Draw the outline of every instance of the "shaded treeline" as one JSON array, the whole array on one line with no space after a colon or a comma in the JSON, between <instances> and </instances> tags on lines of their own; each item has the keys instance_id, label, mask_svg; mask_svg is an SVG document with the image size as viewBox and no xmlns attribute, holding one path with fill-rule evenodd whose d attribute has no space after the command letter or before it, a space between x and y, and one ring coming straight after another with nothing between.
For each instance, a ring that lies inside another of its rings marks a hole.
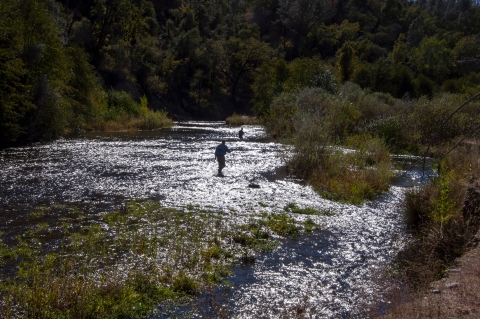
<instances>
[{"instance_id":1,"label":"shaded treeline","mask_svg":"<svg viewBox=\"0 0 480 319\"><path fill-rule=\"evenodd\" d=\"M262 84L260 74L281 78L288 76L285 65L300 57L320 59L332 67L332 75L340 81L353 81L365 89L388 93L395 97L417 98L424 95L431 96L440 90L463 93L480 84L476 59L480 57L480 43L477 35L480 31L480 11L476 1L332 0L245 0L241 1L215 0L167 1L127 0L6 0L0 4L0 126L3 147L31 141L52 139L70 130L116 127L114 122L125 122L125 114L139 117L142 102L153 110L165 110L172 116L196 118L222 118L233 113L249 113L253 104L258 115L264 115L266 105L259 104L263 93L254 89ZM276 92L280 90L277 84L270 89Z\"/></svg>"}]
</instances>

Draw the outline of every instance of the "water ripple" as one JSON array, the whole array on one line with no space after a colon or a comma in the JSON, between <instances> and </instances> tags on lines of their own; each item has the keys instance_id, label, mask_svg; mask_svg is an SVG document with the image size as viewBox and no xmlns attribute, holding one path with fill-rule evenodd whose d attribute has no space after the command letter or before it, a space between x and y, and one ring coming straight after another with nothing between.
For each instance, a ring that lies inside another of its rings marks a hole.
<instances>
[{"instance_id":1,"label":"water ripple","mask_svg":"<svg viewBox=\"0 0 480 319\"><path fill-rule=\"evenodd\" d=\"M301 303L309 304L318 318L335 318L348 317L365 296L374 292L374 286L370 274L381 264L390 261L400 247L403 224L398 208L406 188L422 184L422 174L418 165L413 169L406 169L415 159L404 156L390 192L378 199L360 206L341 204L323 199L309 187L286 176L283 159L288 153L288 148L270 140L260 126L244 126L245 137L242 141L237 138L238 128L231 128L220 122L186 122L169 129L147 132L90 133L49 143L0 151L0 206L3 213L0 217L0 230L12 235L30 226L29 211L36 206L63 203L83 205L88 202L98 204L99 210L111 209L131 198L148 198L161 199L164 204L176 206L191 204L225 211L234 219L249 219L253 213L281 211L285 205L292 202L301 207L334 210L335 216L309 216L323 228L317 233L284 243L275 251L259 256L254 264L237 269L231 281L234 288L229 303L237 318L247 318L258 315L275 317L275 309ZM216 178L217 165L214 158L214 149L224 139L232 150L227 156L226 178ZM306 216L294 216L299 220L304 220ZM252 182L261 188L249 187Z\"/></svg>"}]
</instances>

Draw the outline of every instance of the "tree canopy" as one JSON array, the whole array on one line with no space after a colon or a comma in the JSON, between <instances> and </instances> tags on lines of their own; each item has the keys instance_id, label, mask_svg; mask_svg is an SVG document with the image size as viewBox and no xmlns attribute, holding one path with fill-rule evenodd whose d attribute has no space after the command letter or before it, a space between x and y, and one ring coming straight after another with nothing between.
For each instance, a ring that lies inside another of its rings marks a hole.
<instances>
[{"instance_id":1,"label":"tree canopy","mask_svg":"<svg viewBox=\"0 0 480 319\"><path fill-rule=\"evenodd\" d=\"M317 74L295 77L300 83L316 81L331 89L341 82L351 81L368 90L386 93L398 98L418 98L442 91L461 93L473 91L479 84L472 75L480 71L480 6L472 0L430 0L418 1L396 0L314 0L243 0L239 1L185 0L152 1L148 0L3 0L0 4L0 119L1 147L32 141L55 138L109 112L108 92L124 92L137 104L144 95L151 110L163 110L178 118L219 119L234 113L256 113L262 117L275 96L296 86L288 72L295 72L296 65L286 66L297 60L314 64L302 68Z\"/></svg>"}]
</instances>

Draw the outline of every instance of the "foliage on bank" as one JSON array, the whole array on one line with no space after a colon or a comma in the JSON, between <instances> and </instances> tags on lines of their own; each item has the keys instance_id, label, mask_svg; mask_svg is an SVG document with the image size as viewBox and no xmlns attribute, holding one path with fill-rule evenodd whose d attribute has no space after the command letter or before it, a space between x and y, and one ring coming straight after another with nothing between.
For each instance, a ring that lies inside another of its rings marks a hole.
<instances>
[{"instance_id":1,"label":"foliage on bank","mask_svg":"<svg viewBox=\"0 0 480 319\"><path fill-rule=\"evenodd\" d=\"M117 211L105 213L98 217L89 217L76 208L67 208L60 220L51 224L41 223L36 227L18 235L12 242L1 244L2 277L0 283L0 317L8 318L145 318L153 314L156 308L172 313L178 306L188 304L195 307L191 299L207 287L223 283L232 273L232 267L239 263L255 261L255 253L274 249L278 244L278 238L295 237L304 232L310 232L318 226L309 217L303 222L296 221L292 215L285 212L255 214L245 223L232 221L221 211L204 210L190 205L182 209L165 207L154 201L131 201ZM53 208L40 208L30 214L32 218L45 219ZM315 215L314 209L308 209Z\"/></svg>"},{"instance_id":2,"label":"foliage on bank","mask_svg":"<svg viewBox=\"0 0 480 319\"><path fill-rule=\"evenodd\" d=\"M389 94L369 91L351 82L341 83L339 76L329 64L315 58L301 58L288 63L275 61L260 71L253 86L255 94L254 109L263 118L266 128L273 136L294 146L294 153L288 164L292 172L305 179L327 198L355 203L372 198L388 189L390 174L390 152L408 154L422 154L429 148L429 155L441 155L440 147L465 136L472 136L476 134L475 128L480 124L480 103L477 99L455 111L470 96L466 94L441 93L429 98L425 96L415 100L409 99L398 99Z\"/></svg>"},{"instance_id":3,"label":"foliage on bank","mask_svg":"<svg viewBox=\"0 0 480 319\"><path fill-rule=\"evenodd\" d=\"M228 117L227 117L225 121L227 125L235 126L248 125L261 125L262 121L259 119L255 117L245 115L241 115L234 113L234 114Z\"/></svg>"},{"instance_id":4,"label":"foliage on bank","mask_svg":"<svg viewBox=\"0 0 480 319\"><path fill-rule=\"evenodd\" d=\"M333 77L341 84L350 81L371 92L380 92L406 100L433 97L442 92L470 94L480 86L479 67L480 47L477 35L480 31L480 6L474 1L418 1L396 0L360 1L349 0L335 1L265 1L261 0L224 2L213 1L87 0L54 1L50 0L4 0L0 4L0 132L2 147L32 141L53 139L69 131L93 124L104 128L115 127L102 113L109 95L124 91L137 103L146 95L150 110L163 110L182 117L223 119L233 113L250 114L252 104L257 116L265 116L274 96L308 86L320 86L332 94L335 89ZM115 123L127 122L129 127L150 126L158 115L150 115L142 124L132 124L121 116ZM323 63L328 72L319 67L318 60Z\"/></svg>"},{"instance_id":5,"label":"foliage on bank","mask_svg":"<svg viewBox=\"0 0 480 319\"><path fill-rule=\"evenodd\" d=\"M401 274L405 274L411 287L417 291L426 291L430 282L441 278L447 268L451 267L455 259L463 254L471 243L472 238L477 232L480 225L480 212L478 206L472 207L467 206L478 202L478 198L467 201L467 187L476 185L472 178L478 178L480 174L480 167L478 162L479 152L476 146L471 147L465 146L449 154L446 158L438 162L438 175L424 187L414 189L407 194L404 205L408 229L414 238L402 250L396 258L397 271ZM479 190L473 189L471 193L475 194Z\"/></svg>"}]
</instances>

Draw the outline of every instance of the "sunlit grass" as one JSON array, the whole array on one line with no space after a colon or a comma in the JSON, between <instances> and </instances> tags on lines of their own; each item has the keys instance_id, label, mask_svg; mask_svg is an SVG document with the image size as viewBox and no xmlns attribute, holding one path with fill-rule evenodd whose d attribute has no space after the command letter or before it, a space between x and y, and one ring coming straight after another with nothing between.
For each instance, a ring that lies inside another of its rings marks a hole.
<instances>
[{"instance_id":1,"label":"sunlit grass","mask_svg":"<svg viewBox=\"0 0 480 319\"><path fill-rule=\"evenodd\" d=\"M243 115L234 114L230 116L226 119L226 124L234 126L249 125L261 125L262 121L259 118Z\"/></svg>"},{"instance_id":2,"label":"sunlit grass","mask_svg":"<svg viewBox=\"0 0 480 319\"><path fill-rule=\"evenodd\" d=\"M355 204L360 204L366 200L371 200L383 192L388 191L390 180L393 174L391 164L390 155L386 147L378 140L368 138L364 145L355 146L355 150L349 151L325 147L324 149L317 150L300 147L300 150L291 159L289 164L297 175L307 180L312 187L324 197L328 199Z\"/></svg>"},{"instance_id":3,"label":"sunlit grass","mask_svg":"<svg viewBox=\"0 0 480 319\"><path fill-rule=\"evenodd\" d=\"M103 120L90 123L85 126L88 131L105 131L138 130L150 130L174 126L173 125L173 121L169 118L167 116L165 112L148 110L147 112L136 115L128 114L124 113L107 120Z\"/></svg>"},{"instance_id":4,"label":"sunlit grass","mask_svg":"<svg viewBox=\"0 0 480 319\"><path fill-rule=\"evenodd\" d=\"M80 210L63 218L60 227L43 223L17 236L15 245L0 245L3 267L3 277L0 284L0 318L144 318L153 314L156 306L171 301L175 304L185 304L205 288L223 283L232 273L233 268L237 263L253 261L257 253L275 249L282 237L297 237L302 231L309 232L317 226L311 219L299 224L287 213L265 213L254 215L245 225L232 221L221 211L205 210L189 204L184 208L163 207L158 201L131 201L116 211L103 213L97 218L87 220ZM49 208L41 207L32 216L47 214ZM54 232L56 240L52 240Z\"/></svg>"},{"instance_id":5,"label":"sunlit grass","mask_svg":"<svg viewBox=\"0 0 480 319\"><path fill-rule=\"evenodd\" d=\"M304 208L300 208L294 203L289 203L284 207L284 211L289 212L296 214L313 215L317 215L330 216L334 215L334 214L333 210L329 209L316 209L309 207Z\"/></svg>"}]
</instances>

